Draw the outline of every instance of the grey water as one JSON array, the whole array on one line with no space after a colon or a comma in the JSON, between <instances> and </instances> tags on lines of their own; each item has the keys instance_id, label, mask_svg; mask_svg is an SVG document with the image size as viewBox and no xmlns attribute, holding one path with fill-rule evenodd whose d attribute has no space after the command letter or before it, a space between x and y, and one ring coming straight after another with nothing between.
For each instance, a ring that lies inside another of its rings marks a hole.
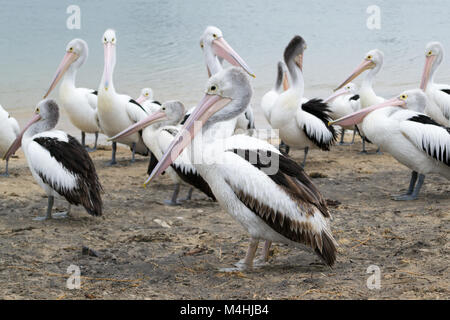
<instances>
[{"instance_id":1,"label":"grey water","mask_svg":"<svg viewBox=\"0 0 450 320\"><path fill-rule=\"evenodd\" d=\"M384 65L376 80L375 87L376 92L387 97L398 93L404 89L418 87L424 62L424 48L427 42L434 40L441 41L448 52L450 44L450 3L444 0L418 1L407 0L387 1L378 0L362 1L341 0L301 1L243 1L229 0L225 1L197 0L148 1L138 0L119 1L103 0L90 1L79 0L1 1L0 9L0 104L7 109L31 108L42 98L64 53L66 44L73 38L83 38L89 44L89 59L78 73L77 86L97 89L103 70L102 34L108 28L115 28L117 36L117 62L114 78L116 90L137 98L142 87L152 87L157 100L179 99L189 106L195 104L202 95L207 75L198 39L207 25L219 26L230 45L245 59L256 75L252 82L255 91L253 105L257 110L261 96L271 88L275 79L276 65L290 39L297 34L303 36L308 45L304 59L306 97L327 97L336 85L343 81L360 62L368 50L378 48L385 52ZM65 12L69 5L78 5L81 10L81 28L71 30L66 27L66 20L71 15ZM366 10L371 4L380 7L380 29L370 30L365 23L370 15ZM446 58L436 78L441 82L450 83L450 66ZM58 97L55 89L51 96Z\"/></svg>"}]
</instances>

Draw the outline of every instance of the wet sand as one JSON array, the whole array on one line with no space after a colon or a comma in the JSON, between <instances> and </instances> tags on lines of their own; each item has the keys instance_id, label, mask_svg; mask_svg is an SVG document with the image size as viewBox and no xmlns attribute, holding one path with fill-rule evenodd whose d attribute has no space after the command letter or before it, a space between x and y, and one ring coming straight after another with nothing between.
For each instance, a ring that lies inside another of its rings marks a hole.
<instances>
[{"instance_id":1,"label":"wet sand","mask_svg":"<svg viewBox=\"0 0 450 320\"><path fill-rule=\"evenodd\" d=\"M406 190L411 172L388 155L359 155L361 144L357 137L357 143L352 146L334 147L331 152L310 151L306 170L328 200L333 217L332 230L339 244L337 264L332 268L325 267L313 253L278 244L272 247L270 264L250 272L221 273L217 269L230 266L244 256L248 243L248 235L226 212L199 192L194 192L193 200L176 207L165 206L163 201L171 196L173 186L167 176L161 176L144 190L142 183L146 177L147 159L140 156L135 164L129 165L130 151L123 146L118 149L119 166L105 167L111 153L109 144L91 155L104 188L104 217L90 217L81 207L73 209L71 218L38 222L31 219L45 213L47 202L44 193L33 180L21 151L10 162L10 178L0 178L0 299L298 299L449 299L449 230L450 186L447 180L438 176L427 177L419 199L411 202L395 202L389 196ZM72 264L81 267L81 289L66 289L67 269ZM370 275L366 271L371 264L381 269L381 288L370 290L365 283ZM292 155L299 163L303 158L302 150L293 150ZM65 210L67 202L56 201L56 210ZM93 249L95 254L83 254L83 246ZM183 187L181 197L188 191Z\"/></svg>"}]
</instances>

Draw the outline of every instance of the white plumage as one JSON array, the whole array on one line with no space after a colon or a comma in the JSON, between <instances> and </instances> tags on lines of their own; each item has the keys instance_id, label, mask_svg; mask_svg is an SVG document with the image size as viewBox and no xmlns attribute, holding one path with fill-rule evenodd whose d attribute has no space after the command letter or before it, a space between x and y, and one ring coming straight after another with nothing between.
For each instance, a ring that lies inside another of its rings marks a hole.
<instances>
[{"instance_id":1,"label":"white plumage","mask_svg":"<svg viewBox=\"0 0 450 320\"><path fill-rule=\"evenodd\" d=\"M20 129L18 124L15 118L11 117L7 111L0 105L0 159L4 156L8 149L17 137L19 135ZM8 160L6 160L6 171L1 175L7 176L9 175L8 170Z\"/></svg>"}]
</instances>

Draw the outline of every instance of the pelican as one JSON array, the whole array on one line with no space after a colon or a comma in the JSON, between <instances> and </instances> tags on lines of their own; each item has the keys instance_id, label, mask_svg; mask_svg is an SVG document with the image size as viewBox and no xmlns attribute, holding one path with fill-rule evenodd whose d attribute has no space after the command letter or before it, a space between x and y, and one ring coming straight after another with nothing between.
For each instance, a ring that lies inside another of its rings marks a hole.
<instances>
[{"instance_id":1,"label":"pelican","mask_svg":"<svg viewBox=\"0 0 450 320\"><path fill-rule=\"evenodd\" d=\"M66 45L66 53L57 69L49 88L44 96L44 100L48 96L55 87L61 78L63 78L59 90L59 100L62 107L67 113L72 124L81 131L82 141L82 145L85 146L85 137L86 133L95 133L95 141L94 148L87 150L92 151L97 149L98 134L101 130L98 125L97 110L97 90L75 87L75 83L77 72L88 58L88 45L83 39L73 39Z\"/></svg>"},{"instance_id":2,"label":"pelican","mask_svg":"<svg viewBox=\"0 0 450 320\"><path fill-rule=\"evenodd\" d=\"M280 139L287 145L305 149L304 167L309 147L317 147L323 150L329 150L331 145L335 142L337 134L332 126L328 126L329 117L328 112L328 106L319 99L312 99L305 103L302 101L304 90L304 81L302 72L303 62L303 56L306 44L302 37L296 35L289 43L284 52L284 58L290 77L290 88L279 96L274 103L270 116L270 123L273 128L279 130Z\"/></svg>"},{"instance_id":3,"label":"pelican","mask_svg":"<svg viewBox=\"0 0 450 320\"><path fill-rule=\"evenodd\" d=\"M94 216L102 216L102 200L100 194L102 190L94 165L85 148L73 137L62 131L54 129L59 119L59 107L52 99L46 99L38 103L32 118L20 133L3 158L8 159L21 145L31 172L36 181L44 190L49 198L46 217L39 217L34 220L43 220L52 218L52 209L55 197L66 199L69 203L69 210L64 213L55 214L54 217L65 217L70 211L70 205L82 205L88 213Z\"/></svg>"},{"instance_id":4,"label":"pelican","mask_svg":"<svg viewBox=\"0 0 450 320\"><path fill-rule=\"evenodd\" d=\"M358 92L358 88L355 84L350 82L342 88L338 90L323 101L328 104L330 112L329 114L331 119L335 120L350 114L359 110L360 108L360 98ZM357 130L357 126L348 126L342 128L341 135L341 139L339 145L345 145L344 140L345 130L353 130L353 136L351 144L355 143L354 142L355 136Z\"/></svg>"},{"instance_id":5,"label":"pelican","mask_svg":"<svg viewBox=\"0 0 450 320\"><path fill-rule=\"evenodd\" d=\"M8 149L20 133L20 129L18 124L15 118L11 117L7 111L0 105L0 157L4 156ZM5 176L5 177L9 176L8 167L9 159L6 159L6 168L4 173L0 174L0 176Z\"/></svg>"},{"instance_id":6,"label":"pelican","mask_svg":"<svg viewBox=\"0 0 450 320\"><path fill-rule=\"evenodd\" d=\"M450 126L450 85L434 83L434 76L436 71L442 62L443 58L444 50L443 46L438 42L429 42L426 47L426 60L421 82L420 87L427 95L427 105L425 111L425 113L435 120L435 121L444 126Z\"/></svg>"},{"instance_id":7,"label":"pelican","mask_svg":"<svg viewBox=\"0 0 450 320\"><path fill-rule=\"evenodd\" d=\"M150 88L143 88L141 91L140 95L135 101L144 107L144 108L149 109L151 104L153 103L154 104L161 105L161 103L160 102L153 99L154 95L153 94L153 90Z\"/></svg>"},{"instance_id":8,"label":"pelican","mask_svg":"<svg viewBox=\"0 0 450 320\"><path fill-rule=\"evenodd\" d=\"M208 77L224 69L222 65L224 59L231 64L243 68L250 76L255 77L255 76L243 59L232 48L225 40L222 32L219 28L212 26L208 26L202 35L200 41L200 46L203 52L208 74ZM234 125L236 129L240 129L244 131L255 128L254 123L254 116L250 103L244 114L230 122L230 125Z\"/></svg>"},{"instance_id":9,"label":"pelican","mask_svg":"<svg viewBox=\"0 0 450 320\"><path fill-rule=\"evenodd\" d=\"M128 95L118 94L115 89L112 78L116 60L116 47L117 39L114 30L108 28L103 35L104 55L104 69L102 78L98 93L98 117L100 125L104 132L108 137L112 137L126 128L142 119L148 115L145 109ZM117 141L130 146L132 151L132 158L131 162L135 162L135 152L144 155L148 155L148 150L143 141L140 135L137 133ZM116 141L112 142L112 158L108 165L116 164Z\"/></svg>"},{"instance_id":10,"label":"pelican","mask_svg":"<svg viewBox=\"0 0 450 320\"><path fill-rule=\"evenodd\" d=\"M364 59L361 63L345 81L335 89L335 91L339 90L361 74L362 73L367 70L370 70L366 75L363 81L359 92L360 98L360 107L365 108L385 101L384 97L377 96L372 87L373 80L378 73L382 67L384 58L383 52L377 49L373 49L367 53ZM366 154L368 153L365 148L366 135L359 126L359 131L362 136L362 140L363 148L361 153ZM380 148L378 148L376 153L379 153Z\"/></svg>"},{"instance_id":11,"label":"pelican","mask_svg":"<svg viewBox=\"0 0 450 320\"><path fill-rule=\"evenodd\" d=\"M148 174L150 174L156 164L162 157L165 151L168 147L179 130L176 126L183 119L185 112L184 105L178 101L168 101L152 110L150 115L110 139L112 140L121 138L142 130L142 135L144 142L156 160L149 165ZM190 200L192 193L192 186L198 189L214 200L216 200L209 186L197 172L195 168L191 163L189 157L185 153L175 161L172 166L167 168L166 172L174 183L175 188L171 199L163 202L168 205L176 205L180 204L177 200L181 184L187 184L191 187L185 200Z\"/></svg>"},{"instance_id":12,"label":"pelican","mask_svg":"<svg viewBox=\"0 0 450 320\"><path fill-rule=\"evenodd\" d=\"M330 267L336 260L336 244L330 230L328 220L330 216L325 200L301 167L289 158L281 154L275 147L264 141L245 135L235 135L219 140L212 136L206 137L215 123L228 120L238 116L245 111L252 96L252 91L249 80L241 68L231 67L214 75L208 80L205 94L145 183L147 184L168 168L186 147L196 169L209 185L221 206L247 230L251 237L249 247L245 258L237 264L237 268L227 269L225 271L252 269L259 240L266 240L262 258L263 262L267 260L269 244L273 241L286 243L297 246L302 244L312 248ZM196 155L201 158L195 160Z\"/></svg>"},{"instance_id":13,"label":"pelican","mask_svg":"<svg viewBox=\"0 0 450 320\"><path fill-rule=\"evenodd\" d=\"M362 122L362 127L368 138L394 157L398 161L412 170L410 183L407 193L393 198L395 200L416 200L426 175L432 173L436 173L450 179L450 128L442 126L426 115L422 113L427 103L425 94L419 89L404 91L397 97L364 109L333 122L343 126L356 124Z\"/></svg>"}]
</instances>

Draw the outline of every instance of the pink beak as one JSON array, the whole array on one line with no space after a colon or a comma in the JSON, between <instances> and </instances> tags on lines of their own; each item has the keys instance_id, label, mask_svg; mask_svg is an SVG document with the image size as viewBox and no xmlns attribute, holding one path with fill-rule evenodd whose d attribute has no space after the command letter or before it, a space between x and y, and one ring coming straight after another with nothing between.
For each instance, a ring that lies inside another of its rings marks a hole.
<instances>
[{"instance_id":1,"label":"pink beak","mask_svg":"<svg viewBox=\"0 0 450 320\"><path fill-rule=\"evenodd\" d=\"M349 92L344 88L342 88L338 90L323 101L325 103L327 103L333 100L339 96L343 95Z\"/></svg>"},{"instance_id":2,"label":"pink beak","mask_svg":"<svg viewBox=\"0 0 450 320\"><path fill-rule=\"evenodd\" d=\"M137 102L142 105L142 103L146 101L147 99L148 98L143 95L141 95L136 99L136 103Z\"/></svg>"},{"instance_id":3,"label":"pink beak","mask_svg":"<svg viewBox=\"0 0 450 320\"><path fill-rule=\"evenodd\" d=\"M160 111L157 111L131 126L116 135L112 137L107 139L109 141L116 140L120 138L126 137L152 124L163 120L167 119L167 117L165 113Z\"/></svg>"},{"instance_id":4,"label":"pink beak","mask_svg":"<svg viewBox=\"0 0 450 320\"><path fill-rule=\"evenodd\" d=\"M235 66L239 66L243 68L250 76L255 77L255 76L246 63L232 48L226 41L223 37L213 40L212 46L214 54L226 60L231 64Z\"/></svg>"},{"instance_id":5,"label":"pink beak","mask_svg":"<svg viewBox=\"0 0 450 320\"><path fill-rule=\"evenodd\" d=\"M332 125L348 126L355 125L363 121L366 116L371 112L378 109L390 106L400 106L406 109L406 105L405 101L398 98L393 98L382 103L371 106L367 108L362 109L356 112L336 120L331 121L327 124Z\"/></svg>"},{"instance_id":6,"label":"pink beak","mask_svg":"<svg viewBox=\"0 0 450 320\"><path fill-rule=\"evenodd\" d=\"M353 72L342 84L338 86L335 90L336 91L340 89L344 86L350 82L366 70L373 68L375 65L372 61L368 60L363 60L363 61Z\"/></svg>"},{"instance_id":7,"label":"pink beak","mask_svg":"<svg viewBox=\"0 0 450 320\"><path fill-rule=\"evenodd\" d=\"M436 56L431 55L433 56L427 56L422 76L420 87L423 91L425 91L428 83L432 65L436 57Z\"/></svg>"},{"instance_id":8,"label":"pink beak","mask_svg":"<svg viewBox=\"0 0 450 320\"><path fill-rule=\"evenodd\" d=\"M177 135L169 146L165 153L144 184L145 187L152 180L157 177L171 165L181 153L190 143L195 136L201 129L205 122L214 114L226 106L232 99L221 97L217 95L212 95L206 94L199 103L197 107L193 111Z\"/></svg>"},{"instance_id":9,"label":"pink beak","mask_svg":"<svg viewBox=\"0 0 450 320\"><path fill-rule=\"evenodd\" d=\"M79 56L73 52L66 52L66 53L57 69L51 84L49 88L43 98L45 99L51 92L57 84L67 70L70 66Z\"/></svg>"},{"instance_id":10,"label":"pink beak","mask_svg":"<svg viewBox=\"0 0 450 320\"><path fill-rule=\"evenodd\" d=\"M109 42L104 45L104 75L105 73L104 86L105 90L108 90L109 84L111 80L112 60L113 51L113 47L111 43Z\"/></svg>"},{"instance_id":11,"label":"pink beak","mask_svg":"<svg viewBox=\"0 0 450 320\"><path fill-rule=\"evenodd\" d=\"M11 145L5 154L3 158L3 160L7 160L20 148L22 140L22 138L27 129L33 124L41 119L41 117L39 114L35 114L20 133L13 143Z\"/></svg>"}]
</instances>

